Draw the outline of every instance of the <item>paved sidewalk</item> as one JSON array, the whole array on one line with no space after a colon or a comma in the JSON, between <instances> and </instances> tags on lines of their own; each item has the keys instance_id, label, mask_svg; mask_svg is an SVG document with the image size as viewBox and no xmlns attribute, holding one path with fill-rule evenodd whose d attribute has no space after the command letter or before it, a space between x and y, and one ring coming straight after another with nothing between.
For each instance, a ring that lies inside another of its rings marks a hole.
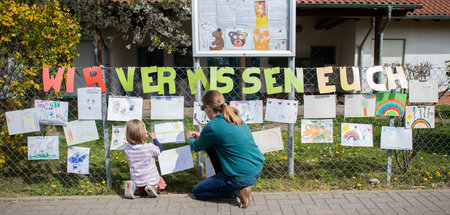
<instances>
[{"instance_id":1,"label":"paved sidewalk","mask_svg":"<svg viewBox=\"0 0 450 215\"><path fill-rule=\"evenodd\" d=\"M107 215L118 214L171 214L175 215L188 214L266 214L274 215L279 214L289 215L294 214L371 214L377 215L382 214L450 214L450 189L441 189L439 190L377 191L357 191L301 192L266 193L253 193L254 200L248 209L241 209L236 206L234 200L224 200L202 201L195 200L186 194L176 194L160 195L157 199L141 198L132 200L122 198L118 196L72 196L50 197L4 198L0 198L0 214L43 214L47 215L56 214L103 214Z\"/></svg>"}]
</instances>

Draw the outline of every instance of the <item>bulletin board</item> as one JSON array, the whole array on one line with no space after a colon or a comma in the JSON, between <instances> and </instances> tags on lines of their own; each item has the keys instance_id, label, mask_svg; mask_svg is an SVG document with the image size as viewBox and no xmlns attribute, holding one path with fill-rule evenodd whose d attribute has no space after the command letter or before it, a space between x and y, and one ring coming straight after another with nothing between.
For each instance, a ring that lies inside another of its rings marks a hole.
<instances>
[{"instance_id":1,"label":"bulletin board","mask_svg":"<svg viewBox=\"0 0 450 215\"><path fill-rule=\"evenodd\" d=\"M246 56L263 57L267 56L286 57L295 57L295 36L296 4L295 0L192 0L192 19L193 41L193 57L239 57Z\"/></svg>"}]
</instances>

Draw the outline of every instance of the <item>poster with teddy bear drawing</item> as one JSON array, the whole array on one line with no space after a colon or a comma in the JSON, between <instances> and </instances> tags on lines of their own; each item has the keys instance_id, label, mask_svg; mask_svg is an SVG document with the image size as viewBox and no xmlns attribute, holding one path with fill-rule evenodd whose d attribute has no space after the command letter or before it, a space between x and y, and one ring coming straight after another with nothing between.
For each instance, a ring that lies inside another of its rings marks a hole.
<instances>
[{"instance_id":1,"label":"poster with teddy bear drawing","mask_svg":"<svg viewBox=\"0 0 450 215\"><path fill-rule=\"evenodd\" d=\"M253 33L254 32L249 29L245 28L239 28L236 27L232 28L227 28L225 32L226 32L225 37L225 48L228 50L252 50L253 48Z\"/></svg>"}]
</instances>

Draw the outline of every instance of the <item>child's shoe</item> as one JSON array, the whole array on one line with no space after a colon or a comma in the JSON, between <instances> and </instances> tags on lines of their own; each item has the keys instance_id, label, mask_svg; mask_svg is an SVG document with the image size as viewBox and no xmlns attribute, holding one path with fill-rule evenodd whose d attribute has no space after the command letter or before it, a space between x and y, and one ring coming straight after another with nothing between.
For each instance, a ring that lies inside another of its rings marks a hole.
<instances>
[{"instance_id":1,"label":"child's shoe","mask_svg":"<svg viewBox=\"0 0 450 215\"><path fill-rule=\"evenodd\" d=\"M157 196L157 191L154 186L150 185L146 185L145 190L150 198L156 198Z\"/></svg>"},{"instance_id":2,"label":"child's shoe","mask_svg":"<svg viewBox=\"0 0 450 215\"><path fill-rule=\"evenodd\" d=\"M124 193L125 198L135 199L133 198L135 198L134 193L136 189L135 184L134 185L133 181L129 180L125 182L125 186Z\"/></svg>"}]
</instances>

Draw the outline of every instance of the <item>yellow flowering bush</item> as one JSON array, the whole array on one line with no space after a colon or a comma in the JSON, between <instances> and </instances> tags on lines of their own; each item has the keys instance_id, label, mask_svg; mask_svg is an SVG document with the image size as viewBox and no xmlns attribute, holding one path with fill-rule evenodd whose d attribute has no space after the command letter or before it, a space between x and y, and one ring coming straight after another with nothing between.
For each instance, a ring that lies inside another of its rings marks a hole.
<instances>
[{"instance_id":1,"label":"yellow flowering bush","mask_svg":"<svg viewBox=\"0 0 450 215\"><path fill-rule=\"evenodd\" d=\"M0 2L0 29L1 33L0 40L0 113L1 126L0 139L0 169L6 170L11 167L20 168L26 162L27 144L25 135L19 135L9 136L7 126L5 122L5 112L34 107L34 98L45 98L41 81L42 67L66 67L71 66L76 55L76 46L81 38L78 20L66 10L62 9L56 0L45 1L41 3L27 4L17 0L5 0Z\"/></svg>"}]
</instances>

